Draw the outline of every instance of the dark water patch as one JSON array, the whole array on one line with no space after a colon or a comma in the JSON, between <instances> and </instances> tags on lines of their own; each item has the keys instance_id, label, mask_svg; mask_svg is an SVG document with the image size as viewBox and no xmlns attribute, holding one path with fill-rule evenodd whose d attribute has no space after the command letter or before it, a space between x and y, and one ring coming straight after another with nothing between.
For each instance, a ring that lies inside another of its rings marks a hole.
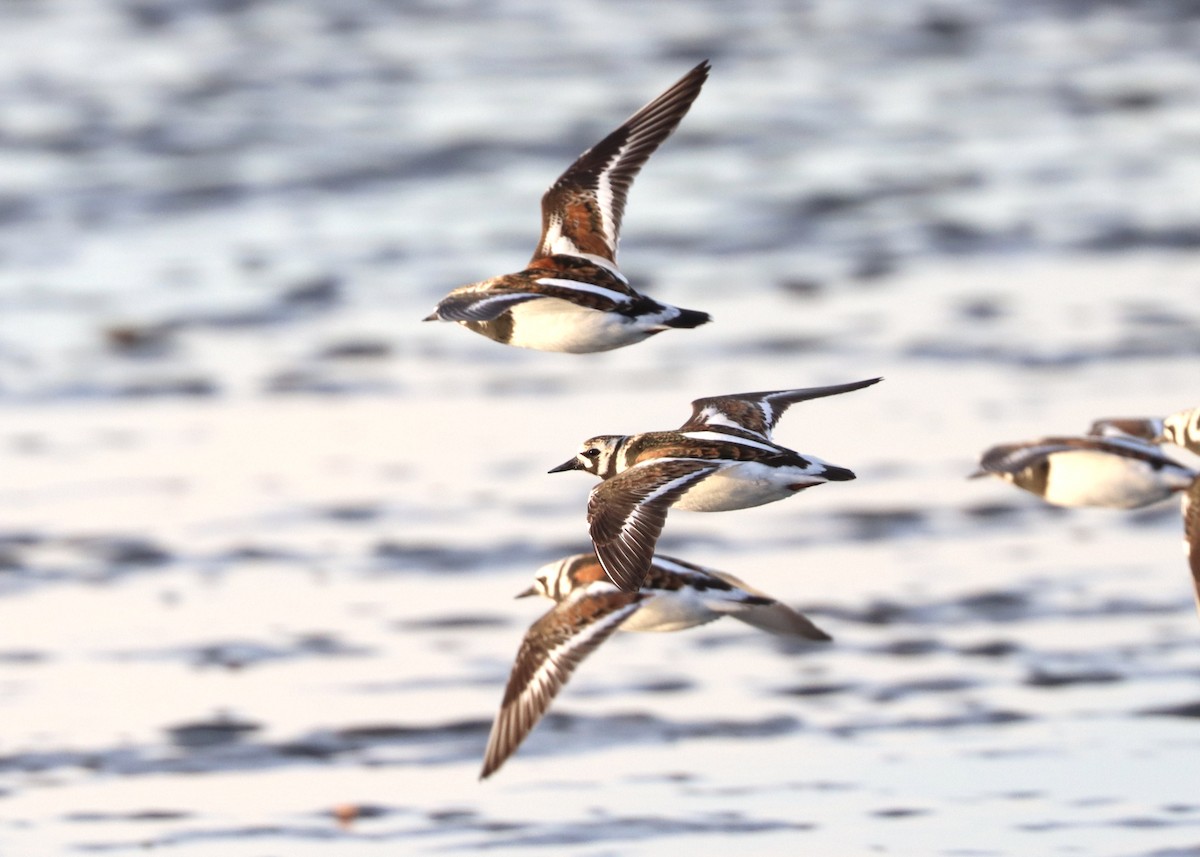
<instances>
[{"instance_id":1,"label":"dark water patch","mask_svg":"<svg viewBox=\"0 0 1200 857\"><path fill-rule=\"evenodd\" d=\"M0 548L31 547L39 545L48 541L50 537L31 531L18 531L14 532L0 532Z\"/></svg>"},{"instance_id":2,"label":"dark water patch","mask_svg":"<svg viewBox=\"0 0 1200 857\"><path fill-rule=\"evenodd\" d=\"M1055 603L1042 603L1032 590L988 590L939 601L920 603L903 603L886 599L877 599L861 608L851 608L841 604L816 604L809 609L840 621L880 626L885 625L952 626L983 621L1002 624L1047 617L1066 618L1168 615L1179 611L1179 601L1157 602L1134 598L1109 598L1098 602L1070 607Z\"/></svg>"},{"instance_id":3,"label":"dark water patch","mask_svg":"<svg viewBox=\"0 0 1200 857\"><path fill-rule=\"evenodd\" d=\"M961 510L963 515L967 518L987 523L1010 520L1024 511L1024 507L1016 504L1003 502L982 502L965 507Z\"/></svg>"},{"instance_id":4,"label":"dark water patch","mask_svg":"<svg viewBox=\"0 0 1200 857\"><path fill-rule=\"evenodd\" d=\"M263 728L263 724L227 717L213 719L180 724L165 730L171 752L164 752L162 745L130 746L89 751L45 750L13 753L0 757L0 772L37 773L78 768L109 775L130 776L272 769L282 766L308 763L315 759L362 761L362 755L393 748L409 752L396 764L440 764L480 759L491 723L490 719L412 726L389 724L315 731L287 741L269 744L249 739ZM384 764L386 760L368 759L369 764Z\"/></svg>"},{"instance_id":5,"label":"dark water patch","mask_svg":"<svg viewBox=\"0 0 1200 857\"><path fill-rule=\"evenodd\" d=\"M35 219L39 214L39 206L33 198L11 193L0 194L0 228L13 226Z\"/></svg>"},{"instance_id":6,"label":"dark water patch","mask_svg":"<svg viewBox=\"0 0 1200 857\"><path fill-rule=\"evenodd\" d=\"M126 812L78 811L65 814L62 818L65 822L86 823L125 822L154 822L177 821L194 817L194 813L184 810L149 809Z\"/></svg>"},{"instance_id":7,"label":"dark water patch","mask_svg":"<svg viewBox=\"0 0 1200 857\"><path fill-rule=\"evenodd\" d=\"M85 554L93 557L111 566L125 566L158 567L172 562L175 558L169 551L149 539L137 537L105 536L72 538L69 543Z\"/></svg>"},{"instance_id":8,"label":"dark water patch","mask_svg":"<svg viewBox=\"0 0 1200 857\"><path fill-rule=\"evenodd\" d=\"M471 572L493 570L499 567L514 565L537 567L557 558L579 551L579 542L552 544L513 540L484 547L466 547L384 540L376 543L372 549L376 570L383 571Z\"/></svg>"},{"instance_id":9,"label":"dark water patch","mask_svg":"<svg viewBox=\"0 0 1200 857\"><path fill-rule=\"evenodd\" d=\"M995 297L976 297L961 301L955 308L956 315L967 321L977 323L989 323L1000 319L1010 314L1010 310L1006 307L1003 300Z\"/></svg>"},{"instance_id":10,"label":"dark water patch","mask_svg":"<svg viewBox=\"0 0 1200 857\"><path fill-rule=\"evenodd\" d=\"M338 823L342 828L347 828L360 821L382 818L399 814L404 811L398 808L375 804L342 804L331 809L319 811L316 816L330 818Z\"/></svg>"},{"instance_id":11,"label":"dark water patch","mask_svg":"<svg viewBox=\"0 0 1200 857\"><path fill-rule=\"evenodd\" d=\"M240 742L244 737L262 729L262 724L222 717L211 720L191 722L167 728L166 732L172 744L183 749L202 749L221 746Z\"/></svg>"},{"instance_id":12,"label":"dark water patch","mask_svg":"<svg viewBox=\"0 0 1200 857\"><path fill-rule=\"evenodd\" d=\"M901 657L913 657L929 655L946 650L946 646L937 639L929 637L911 637L891 641L873 649L882 654Z\"/></svg>"},{"instance_id":13,"label":"dark water patch","mask_svg":"<svg viewBox=\"0 0 1200 857\"><path fill-rule=\"evenodd\" d=\"M449 722L432 726L411 726L395 724L376 724L338 729L330 733L335 738L357 747L378 743L398 741L434 739L449 736L485 734L490 728L490 720L470 719Z\"/></svg>"},{"instance_id":14,"label":"dark water patch","mask_svg":"<svg viewBox=\"0 0 1200 857\"><path fill-rule=\"evenodd\" d=\"M923 808L905 807L895 807L891 808L884 808L871 811L870 816L885 819L902 819L922 816L930 814L931 810Z\"/></svg>"},{"instance_id":15,"label":"dark water patch","mask_svg":"<svg viewBox=\"0 0 1200 857\"><path fill-rule=\"evenodd\" d=\"M19 551L14 548L8 548L0 546L0 572L15 571L22 570L25 566Z\"/></svg>"},{"instance_id":16,"label":"dark water patch","mask_svg":"<svg viewBox=\"0 0 1200 857\"><path fill-rule=\"evenodd\" d=\"M248 199L254 191L250 186L236 181L221 179L197 181L168 189L152 191L144 194L141 203L147 213L159 215L174 215L185 214L213 208L232 207Z\"/></svg>"},{"instance_id":17,"label":"dark water patch","mask_svg":"<svg viewBox=\"0 0 1200 857\"><path fill-rule=\"evenodd\" d=\"M1177 224L1165 226L1154 226L1132 223L1120 223L1104 227L1079 243L1080 248L1090 252L1124 252L1141 249L1193 250L1200 246L1200 224Z\"/></svg>"},{"instance_id":18,"label":"dark water patch","mask_svg":"<svg viewBox=\"0 0 1200 857\"><path fill-rule=\"evenodd\" d=\"M833 727L830 732L846 738L865 732L924 730L936 731L984 726L997 726L1025 722L1031 719L1031 715L1021 712L1002 709L978 709L960 714L935 717L921 717L905 718L893 721L881 720L867 723L847 724Z\"/></svg>"},{"instance_id":19,"label":"dark water patch","mask_svg":"<svg viewBox=\"0 0 1200 857\"><path fill-rule=\"evenodd\" d=\"M852 683L805 683L778 689L774 692L779 695L805 697L829 696L854 691L860 686Z\"/></svg>"},{"instance_id":20,"label":"dark water patch","mask_svg":"<svg viewBox=\"0 0 1200 857\"><path fill-rule=\"evenodd\" d=\"M510 626L512 624L506 617L496 614L441 614L435 617L396 622L394 627L403 631L480 630L485 630Z\"/></svg>"},{"instance_id":21,"label":"dark water patch","mask_svg":"<svg viewBox=\"0 0 1200 857\"><path fill-rule=\"evenodd\" d=\"M959 654L966 657L999 658L1009 656L1021 651L1023 647L1019 644L1009 640L996 640L957 648L955 651Z\"/></svg>"},{"instance_id":22,"label":"dark water patch","mask_svg":"<svg viewBox=\"0 0 1200 857\"><path fill-rule=\"evenodd\" d=\"M1174 814L1188 814L1200 812L1200 804L1180 803L1166 804L1162 808L1163 811Z\"/></svg>"},{"instance_id":23,"label":"dark water patch","mask_svg":"<svg viewBox=\"0 0 1200 857\"><path fill-rule=\"evenodd\" d=\"M145 378L112 382L78 380L48 387L31 398L34 401L182 398L204 398L218 395L222 389L214 379L202 376L189 375L173 377Z\"/></svg>"},{"instance_id":24,"label":"dark water patch","mask_svg":"<svg viewBox=\"0 0 1200 857\"><path fill-rule=\"evenodd\" d=\"M184 830L153 837L140 837L134 840L124 841L80 843L73 844L73 850L89 853L130 852L142 852L177 846L189 846L201 843L226 843L235 844L258 840L273 839L284 841L319 841L351 838L351 835L332 826L313 827L309 825L292 824L288 825L250 825L225 828ZM362 834L353 834L354 839L362 838Z\"/></svg>"},{"instance_id":25,"label":"dark water patch","mask_svg":"<svg viewBox=\"0 0 1200 857\"><path fill-rule=\"evenodd\" d=\"M144 324L122 323L109 325L103 328L101 332L104 341L109 351L122 357L145 359L164 357L174 352L178 346L175 334L179 327L166 323L152 323Z\"/></svg>"},{"instance_id":26,"label":"dark water patch","mask_svg":"<svg viewBox=\"0 0 1200 857\"><path fill-rule=\"evenodd\" d=\"M356 523L378 521L384 514L384 508L381 504L373 503L359 503L355 504L341 504L318 509L316 513L320 517L339 522Z\"/></svg>"},{"instance_id":27,"label":"dark water patch","mask_svg":"<svg viewBox=\"0 0 1200 857\"><path fill-rule=\"evenodd\" d=\"M1192 702L1152 707L1138 710L1134 713L1139 716L1158 716L1192 718L1200 718L1200 700Z\"/></svg>"},{"instance_id":28,"label":"dark water patch","mask_svg":"<svg viewBox=\"0 0 1200 857\"><path fill-rule=\"evenodd\" d=\"M116 384L110 388L104 389L93 387L87 398L97 397L130 398L138 399L149 398L172 398L177 397L192 398L216 396L221 390L216 381L207 377L185 377L139 380Z\"/></svg>"},{"instance_id":29,"label":"dark water patch","mask_svg":"<svg viewBox=\"0 0 1200 857\"><path fill-rule=\"evenodd\" d=\"M1168 526L1178 526L1181 518L1178 502L1173 504L1168 503L1129 511L1122 516L1130 525L1142 527Z\"/></svg>"},{"instance_id":30,"label":"dark water patch","mask_svg":"<svg viewBox=\"0 0 1200 857\"><path fill-rule=\"evenodd\" d=\"M262 392L275 395L290 395L299 394L329 396L394 394L401 391L401 386L393 379L374 377L349 377L321 368L290 368L277 372L265 380L262 386Z\"/></svg>"},{"instance_id":31,"label":"dark water patch","mask_svg":"<svg viewBox=\"0 0 1200 857\"><path fill-rule=\"evenodd\" d=\"M993 590L972 594L961 598L959 603L965 610L994 621L1011 621L1029 613L1032 598L1026 593L1003 590Z\"/></svg>"},{"instance_id":32,"label":"dark water patch","mask_svg":"<svg viewBox=\"0 0 1200 857\"><path fill-rule=\"evenodd\" d=\"M581 822L543 824L514 836L499 836L486 841L458 847L452 850L479 850L495 848L532 847L548 846L560 848L567 846L616 842L630 842L685 835L743 835L784 831L808 831L816 828L814 823L788 821L747 819L737 813L717 813L704 819L675 819L659 816L646 817L606 816Z\"/></svg>"},{"instance_id":33,"label":"dark water patch","mask_svg":"<svg viewBox=\"0 0 1200 857\"><path fill-rule=\"evenodd\" d=\"M870 284L876 284L899 271L899 261L896 255L881 247L871 247L858 255L852 263L849 273L849 278L861 285Z\"/></svg>"},{"instance_id":34,"label":"dark water patch","mask_svg":"<svg viewBox=\"0 0 1200 857\"><path fill-rule=\"evenodd\" d=\"M961 691L979 686L980 682L976 680L962 677L941 677L903 682L887 685L876 690L871 693L871 698L876 701L883 702L890 702L916 695L923 695L935 693L947 693Z\"/></svg>"},{"instance_id":35,"label":"dark water patch","mask_svg":"<svg viewBox=\"0 0 1200 857\"><path fill-rule=\"evenodd\" d=\"M862 541L873 541L904 535L911 535L920 532L928 521L925 511L913 508L898 508L896 509L859 509L842 511L835 514L834 518L849 527L852 539Z\"/></svg>"},{"instance_id":36,"label":"dark water patch","mask_svg":"<svg viewBox=\"0 0 1200 857\"><path fill-rule=\"evenodd\" d=\"M1122 674L1115 671L1103 669L1088 669L1076 671L1055 671L1038 668L1034 670L1024 679L1024 684L1034 687L1052 688L1063 687L1085 684L1109 684L1124 681L1126 677Z\"/></svg>"},{"instance_id":37,"label":"dark water patch","mask_svg":"<svg viewBox=\"0 0 1200 857\"><path fill-rule=\"evenodd\" d=\"M1167 336L1160 334L1127 334L1106 345L1049 351L1039 351L1016 345L978 344L947 339L914 341L903 347L901 352L904 357L942 362L972 362L1027 369L1043 370L1048 369L1060 370L1075 369L1098 364L1145 359L1188 357L1200 355L1200 329L1190 329Z\"/></svg>"},{"instance_id":38,"label":"dark water patch","mask_svg":"<svg viewBox=\"0 0 1200 857\"><path fill-rule=\"evenodd\" d=\"M1122 304L1121 309L1122 321L1132 325L1156 329L1177 330L1181 328L1191 330L1193 325L1192 320L1163 305L1141 301Z\"/></svg>"},{"instance_id":39,"label":"dark water patch","mask_svg":"<svg viewBox=\"0 0 1200 857\"><path fill-rule=\"evenodd\" d=\"M279 296L279 301L284 307L314 309L330 309L342 302L346 293L342 277L331 273L322 273L293 283L285 287Z\"/></svg>"},{"instance_id":40,"label":"dark water patch","mask_svg":"<svg viewBox=\"0 0 1200 857\"><path fill-rule=\"evenodd\" d=\"M796 335L762 335L749 339L732 342L724 350L728 353L742 355L752 354L772 356L814 354L832 350L835 344L829 337L818 335Z\"/></svg>"},{"instance_id":41,"label":"dark water patch","mask_svg":"<svg viewBox=\"0 0 1200 857\"><path fill-rule=\"evenodd\" d=\"M824 296L826 291L826 284L821 280L814 277L801 277L784 278L775 285L781 292L790 297L803 300L813 300Z\"/></svg>"},{"instance_id":42,"label":"dark water patch","mask_svg":"<svg viewBox=\"0 0 1200 857\"><path fill-rule=\"evenodd\" d=\"M392 357L394 353L392 345L384 341L363 339L350 339L330 344L321 349L316 356L318 360L337 361L381 360Z\"/></svg>"},{"instance_id":43,"label":"dark water patch","mask_svg":"<svg viewBox=\"0 0 1200 857\"><path fill-rule=\"evenodd\" d=\"M690 680L679 678L663 678L665 679L650 680L639 682L633 685L633 690L640 693L663 694L677 693L693 689L696 685Z\"/></svg>"},{"instance_id":44,"label":"dark water patch","mask_svg":"<svg viewBox=\"0 0 1200 857\"><path fill-rule=\"evenodd\" d=\"M517 396L555 396L569 392L571 388L569 382L561 378L548 375L538 375L532 371L518 375L499 375L489 378L482 383L481 392L486 396L498 397Z\"/></svg>"},{"instance_id":45,"label":"dark water patch","mask_svg":"<svg viewBox=\"0 0 1200 857\"><path fill-rule=\"evenodd\" d=\"M215 667L238 670L260 665L265 663L311 657L359 657L371 654L371 649L347 645L331 634L310 634L301 636L289 645L272 645L248 641L229 641L184 648L164 653L168 657L182 657L196 667Z\"/></svg>"},{"instance_id":46,"label":"dark water patch","mask_svg":"<svg viewBox=\"0 0 1200 857\"><path fill-rule=\"evenodd\" d=\"M303 558L300 554L291 549L252 544L231 547L215 556L218 561L251 562L280 561L297 561Z\"/></svg>"}]
</instances>

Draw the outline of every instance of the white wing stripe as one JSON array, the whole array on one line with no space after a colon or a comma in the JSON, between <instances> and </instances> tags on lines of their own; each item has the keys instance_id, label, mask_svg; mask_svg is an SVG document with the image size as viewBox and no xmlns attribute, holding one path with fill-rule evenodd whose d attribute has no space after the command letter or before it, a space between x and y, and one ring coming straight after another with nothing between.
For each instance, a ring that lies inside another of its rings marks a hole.
<instances>
[{"instance_id":1,"label":"white wing stripe","mask_svg":"<svg viewBox=\"0 0 1200 857\"><path fill-rule=\"evenodd\" d=\"M536 283L555 286L599 295L619 303L628 303L630 300L629 296L613 290L591 284L573 280L546 277L535 280Z\"/></svg>"},{"instance_id":2,"label":"white wing stripe","mask_svg":"<svg viewBox=\"0 0 1200 857\"><path fill-rule=\"evenodd\" d=\"M710 440L733 443L771 452L778 452L779 448L773 445L753 440L745 437L719 432L696 431L694 432L684 432L683 436L699 440Z\"/></svg>"},{"instance_id":3,"label":"white wing stripe","mask_svg":"<svg viewBox=\"0 0 1200 857\"><path fill-rule=\"evenodd\" d=\"M663 484L643 498L639 506L654 502L658 498L683 485L688 484L711 473L711 469L705 469L682 475ZM631 516L628 523L633 521L638 517L636 512Z\"/></svg>"}]
</instances>

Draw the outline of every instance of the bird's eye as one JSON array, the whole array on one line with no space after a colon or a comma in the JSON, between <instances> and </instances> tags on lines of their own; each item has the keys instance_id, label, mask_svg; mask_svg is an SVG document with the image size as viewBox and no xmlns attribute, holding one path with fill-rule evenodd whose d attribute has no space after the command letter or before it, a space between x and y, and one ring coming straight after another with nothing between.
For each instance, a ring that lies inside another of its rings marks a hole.
<instances>
[{"instance_id":1,"label":"bird's eye","mask_svg":"<svg viewBox=\"0 0 1200 857\"><path fill-rule=\"evenodd\" d=\"M597 448L590 448L581 453L586 457L594 459L600 455L600 450Z\"/></svg>"}]
</instances>

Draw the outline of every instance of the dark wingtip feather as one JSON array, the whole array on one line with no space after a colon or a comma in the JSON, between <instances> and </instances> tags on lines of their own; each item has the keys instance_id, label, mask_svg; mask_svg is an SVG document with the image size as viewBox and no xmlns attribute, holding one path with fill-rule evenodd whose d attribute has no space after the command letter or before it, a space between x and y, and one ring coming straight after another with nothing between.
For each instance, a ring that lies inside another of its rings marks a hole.
<instances>
[{"instance_id":1,"label":"dark wingtip feather","mask_svg":"<svg viewBox=\"0 0 1200 857\"><path fill-rule=\"evenodd\" d=\"M691 329L707 323L711 321L711 317L707 312L681 309L679 315L673 319L665 322L670 328Z\"/></svg>"}]
</instances>

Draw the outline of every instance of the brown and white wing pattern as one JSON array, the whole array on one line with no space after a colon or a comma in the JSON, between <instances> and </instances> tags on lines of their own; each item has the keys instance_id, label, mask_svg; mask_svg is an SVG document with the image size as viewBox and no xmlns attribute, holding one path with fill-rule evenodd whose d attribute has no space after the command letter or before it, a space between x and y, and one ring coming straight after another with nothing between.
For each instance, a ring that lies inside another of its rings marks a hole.
<instances>
[{"instance_id":1,"label":"brown and white wing pattern","mask_svg":"<svg viewBox=\"0 0 1200 857\"><path fill-rule=\"evenodd\" d=\"M1184 529L1184 547L1193 581L1194 591L1198 610L1200 610L1200 478L1198 478L1182 496L1182 513Z\"/></svg>"},{"instance_id":2,"label":"brown and white wing pattern","mask_svg":"<svg viewBox=\"0 0 1200 857\"><path fill-rule=\"evenodd\" d=\"M596 485L590 493L587 515L594 549L611 581L622 590L635 591L639 589L650 567L658 538L663 528L669 507L698 482L720 469L721 465L713 461L679 458L660 458L638 464Z\"/></svg>"},{"instance_id":3,"label":"brown and white wing pattern","mask_svg":"<svg viewBox=\"0 0 1200 857\"><path fill-rule=\"evenodd\" d=\"M1163 420L1158 418L1101 418L1093 421L1087 433L1092 436L1109 437L1134 437L1148 442L1157 443L1162 440L1163 430Z\"/></svg>"},{"instance_id":4,"label":"brown and white wing pattern","mask_svg":"<svg viewBox=\"0 0 1200 857\"><path fill-rule=\"evenodd\" d=\"M471 290L456 290L441 300L433 313L422 320L427 321L485 322L495 320L516 305L546 296L542 293L531 291Z\"/></svg>"},{"instance_id":5,"label":"brown and white wing pattern","mask_svg":"<svg viewBox=\"0 0 1200 857\"><path fill-rule=\"evenodd\" d=\"M752 435L768 441L777 422L790 405L809 400L850 392L878 383L883 378L873 378L867 380L828 386L787 390L744 393L696 399L692 404L692 414L679 431L730 431Z\"/></svg>"},{"instance_id":6,"label":"brown and white wing pattern","mask_svg":"<svg viewBox=\"0 0 1200 857\"><path fill-rule=\"evenodd\" d=\"M650 156L675 129L698 95L711 68L704 60L664 93L639 110L618 128L579 157L546 192L542 199L543 233L532 260L558 254L601 258L615 267L619 234L628 192L633 180Z\"/></svg>"},{"instance_id":7,"label":"brown and white wing pattern","mask_svg":"<svg viewBox=\"0 0 1200 857\"><path fill-rule=\"evenodd\" d=\"M1162 430L1163 438L1172 443L1193 453L1200 454L1200 407L1179 411L1165 418Z\"/></svg>"},{"instance_id":8,"label":"brown and white wing pattern","mask_svg":"<svg viewBox=\"0 0 1200 857\"><path fill-rule=\"evenodd\" d=\"M647 596L641 593L616 591L605 581L578 590L540 617L528 630L519 649L486 749L480 779L489 777L512 755L548 709L551 703L578 665L623 623Z\"/></svg>"},{"instance_id":9,"label":"brown and white wing pattern","mask_svg":"<svg viewBox=\"0 0 1200 857\"><path fill-rule=\"evenodd\" d=\"M992 474L1016 474L1028 468L1039 465L1051 455L1059 453L1086 450L1144 462L1157 468L1168 467L1180 467L1178 463L1163 454L1157 446L1129 435L1124 434L1104 437L1094 435L1074 437L1049 437L1034 441L996 445L985 451L981 458L979 468L971 477L977 477Z\"/></svg>"}]
</instances>

